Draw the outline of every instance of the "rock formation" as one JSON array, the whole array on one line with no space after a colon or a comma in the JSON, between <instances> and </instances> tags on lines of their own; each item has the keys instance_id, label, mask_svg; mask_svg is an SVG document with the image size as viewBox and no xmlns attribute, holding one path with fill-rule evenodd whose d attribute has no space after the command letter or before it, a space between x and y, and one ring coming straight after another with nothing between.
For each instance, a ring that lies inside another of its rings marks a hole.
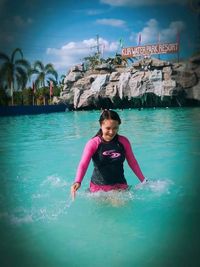
<instances>
[{"instance_id":1,"label":"rock formation","mask_svg":"<svg viewBox=\"0 0 200 267\"><path fill-rule=\"evenodd\" d=\"M200 56L196 56L185 62L175 63L164 61L154 58L148 58L137 61L130 67L118 66L114 66L107 63L98 66L93 70L89 70L85 71L83 65L73 67L69 72L64 81L64 87L59 100L64 101L75 109L103 108L107 105L112 108L115 107L136 107L144 105L149 106L163 106L167 98L167 105L186 105L189 103L200 105Z\"/></svg>"}]
</instances>

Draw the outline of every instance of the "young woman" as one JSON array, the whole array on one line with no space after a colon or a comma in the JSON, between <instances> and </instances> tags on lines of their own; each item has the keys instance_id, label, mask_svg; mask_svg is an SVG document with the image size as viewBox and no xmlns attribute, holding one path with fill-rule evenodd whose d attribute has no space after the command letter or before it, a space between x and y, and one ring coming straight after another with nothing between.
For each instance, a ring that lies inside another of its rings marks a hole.
<instances>
[{"instance_id":1,"label":"young woman","mask_svg":"<svg viewBox=\"0 0 200 267\"><path fill-rule=\"evenodd\" d=\"M91 159L92 159L94 164L94 168L90 184L90 192L96 192L100 190L106 191L115 190L124 190L128 188L127 182L124 175L124 171L123 164L126 159L130 167L141 182L146 182L145 178L133 153L129 140L124 136L118 134L119 126L121 124L121 120L119 116L115 111L111 110L104 110L101 115L99 121L100 125L100 129L94 137L88 141L84 149L82 157L78 167L74 184L71 187L71 193L75 198L75 193L80 187L88 167Z\"/></svg>"}]
</instances>

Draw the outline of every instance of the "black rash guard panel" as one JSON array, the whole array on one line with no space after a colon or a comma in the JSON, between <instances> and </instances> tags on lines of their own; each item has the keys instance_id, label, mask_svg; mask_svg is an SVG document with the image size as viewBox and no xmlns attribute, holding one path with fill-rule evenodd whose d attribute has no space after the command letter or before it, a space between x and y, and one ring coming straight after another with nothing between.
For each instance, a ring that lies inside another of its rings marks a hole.
<instances>
[{"instance_id":1,"label":"black rash guard panel","mask_svg":"<svg viewBox=\"0 0 200 267\"><path fill-rule=\"evenodd\" d=\"M93 156L92 155L92 159L94 163L94 170L92 175L91 182L97 185L112 185L117 183L122 184L127 184L127 182L124 176L124 172L123 163L125 159L125 151L123 146L118 140L118 135L116 135L112 141L106 142L102 140Z\"/></svg>"}]
</instances>

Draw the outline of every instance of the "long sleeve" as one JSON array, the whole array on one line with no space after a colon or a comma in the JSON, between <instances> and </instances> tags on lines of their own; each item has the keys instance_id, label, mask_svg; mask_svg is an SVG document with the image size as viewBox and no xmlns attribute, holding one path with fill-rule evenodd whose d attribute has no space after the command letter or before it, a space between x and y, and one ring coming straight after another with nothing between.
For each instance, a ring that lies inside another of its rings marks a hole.
<instances>
[{"instance_id":1,"label":"long sleeve","mask_svg":"<svg viewBox=\"0 0 200 267\"><path fill-rule=\"evenodd\" d=\"M97 148L99 143L99 138L97 137L93 137L95 138L90 139L85 146L84 150L83 151L82 157L79 163L76 174L75 182L81 183L85 175L89 165L91 159Z\"/></svg>"},{"instance_id":2,"label":"long sleeve","mask_svg":"<svg viewBox=\"0 0 200 267\"><path fill-rule=\"evenodd\" d=\"M145 178L136 159L132 150L131 145L129 141L126 137L122 136L119 136L119 141L123 144L125 151L125 156L128 163L128 164L140 181L142 182L146 179Z\"/></svg>"}]
</instances>

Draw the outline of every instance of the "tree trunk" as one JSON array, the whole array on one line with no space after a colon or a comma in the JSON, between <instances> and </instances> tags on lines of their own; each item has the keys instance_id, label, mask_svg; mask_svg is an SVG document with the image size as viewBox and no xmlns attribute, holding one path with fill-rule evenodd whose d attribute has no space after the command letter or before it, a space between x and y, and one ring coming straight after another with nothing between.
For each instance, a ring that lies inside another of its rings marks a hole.
<instances>
[{"instance_id":1,"label":"tree trunk","mask_svg":"<svg viewBox=\"0 0 200 267\"><path fill-rule=\"evenodd\" d=\"M11 87L10 91L11 95L11 104L13 107L14 103L14 99L13 90L14 92L13 87L13 82L11 82Z\"/></svg>"}]
</instances>

